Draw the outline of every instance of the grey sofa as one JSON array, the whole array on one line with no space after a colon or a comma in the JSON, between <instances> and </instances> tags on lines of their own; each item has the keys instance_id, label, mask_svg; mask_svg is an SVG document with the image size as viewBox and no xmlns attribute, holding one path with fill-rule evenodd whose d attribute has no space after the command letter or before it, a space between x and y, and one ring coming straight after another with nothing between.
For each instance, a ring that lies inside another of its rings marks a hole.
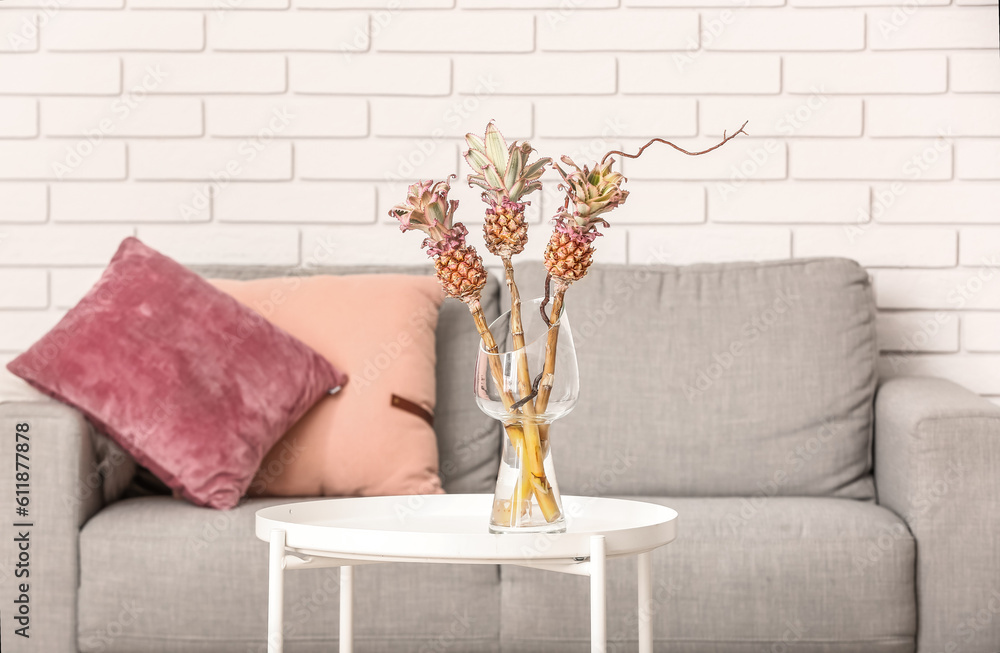
<instances>
[{"instance_id":1,"label":"grey sofa","mask_svg":"<svg viewBox=\"0 0 1000 653\"><path fill-rule=\"evenodd\" d=\"M867 273L847 259L648 268L596 267L566 298L581 359L581 403L553 429L555 464L562 493L634 497L668 505L680 512L680 538L655 553L653 619L657 650L684 652L995 652L1000 650L1000 408L945 380L901 377L877 386L874 311ZM14 387L0 405L0 422L7 444L0 448L0 504L13 510L13 436L15 422L29 421L32 433L31 640L15 639L8 611L18 581L12 574L17 552L10 536L0 544L3 651L250 652L265 651L267 546L253 536L254 511L281 500L251 500L229 513L200 509L166 496L120 499L134 468L72 409ZM356 647L360 651L589 651L587 579L513 567L421 565L359 566L355 580ZM439 325L437 428L444 485L449 492L491 492L498 464L500 431L474 406L470 387L476 334L462 304L447 302ZM286 580L286 648L290 651L332 651L337 638L337 570L290 571ZM612 561L609 570L609 634L613 651L635 650L635 561ZM524 264L519 273L523 297L539 295L544 272L538 264ZM272 269L210 269L206 276L259 277L290 272ZM503 309L500 287L491 280L483 302L491 315Z\"/></svg>"}]
</instances>

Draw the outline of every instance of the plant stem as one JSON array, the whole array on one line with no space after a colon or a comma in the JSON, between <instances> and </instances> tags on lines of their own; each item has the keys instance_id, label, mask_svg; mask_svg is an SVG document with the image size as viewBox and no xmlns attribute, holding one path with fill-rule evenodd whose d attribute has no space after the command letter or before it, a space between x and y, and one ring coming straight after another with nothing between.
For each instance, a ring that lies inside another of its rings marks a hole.
<instances>
[{"instance_id":1,"label":"plant stem","mask_svg":"<svg viewBox=\"0 0 1000 653\"><path fill-rule=\"evenodd\" d=\"M502 518L496 522L503 526L517 527L517 518L527 512L533 489L531 483L531 474L528 470L528 466L524 464L524 430L519 424L505 424L504 428L514 450L514 454L519 462L517 482L507 510L503 511Z\"/></svg>"},{"instance_id":2,"label":"plant stem","mask_svg":"<svg viewBox=\"0 0 1000 653\"><path fill-rule=\"evenodd\" d=\"M501 363L497 355L499 351L498 347L489 328L479 300L475 298L466 302L476 325L477 330L487 352L492 355L488 357L490 368L502 400L508 411L515 402L513 397L503 384L503 372Z\"/></svg>"},{"instance_id":3,"label":"plant stem","mask_svg":"<svg viewBox=\"0 0 1000 653\"><path fill-rule=\"evenodd\" d=\"M555 281L556 287L551 312L550 322L551 326L547 335L544 366L541 381L539 385L538 394L535 400L535 412L542 415L547 408L553 385L559 334L559 322L564 302L564 297L569 285L558 279Z\"/></svg>"},{"instance_id":4,"label":"plant stem","mask_svg":"<svg viewBox=\"0 0 1000 653\"><path fill-rule=\"evenodd\" d=\"M569 284L557 279L556 288L549 320L550 326L547 336L544 366L540 384L535 402L535 412L543 415L547 408L553 386L559 333L559 321L561 317L565 294ZM543 456L549 445L549 424L545 423L540 426L539 433Z\"/></svg>"},{"instance_id":5,"label":"plant stem","mask_svg":"<svg viewBox=\"0 0 1000 653\"><path fill-rule=\"evenodd\" d=\"M540 443L537 424L522 422L520 429L515 425L505 425L506 432L516 450L526 454L518 457L521 462L520 480L512 500L510 525L513 526L517 515L521 514L523 503L534 489L544 516L551 522L560 515L546 480L543 489L548 488L548 493L539 490L531 481L532 476L545 480L544 470L540 453ZM498 356L499 349L488 327L480 302L476 299L470 299L467 303L486 351L491 354L488 358L494 380L506 409L510 410L515 401L512 395L504 386L502 366ZM532 442L527 441L529 432L533 435L534 451L536 455L532 455Z\"/></svg>"},{"instance_id":6,"label":"plant stem","mask_svg":"<svg viewBox=\"0 0 1000 653\"><path fill-rule=\"evenodd\" d=\"M520 350L522 359L518 361L520 375L518 383L520 397L526 396L522 377L526 374L530 377L524 348L523 330L520 310L521 304L518 290L513 275L513 266L509 256L504 256L502 260L504 265L506 280L511 298L511 327L512 339L515 350ZM532 496L531 474L527 464L525 434L525 430L522 423L521 427L511 426L507 428L509 438L511 430L516 430L515 440L512 436L512 441L519 464L519 480L511 503L512 507L511 526L515 525L517 515L521 515L523 510L527 508L525 502ZM530 378L528 392L530 395Z\"/></svg>"},{"instance_id":7,"label":"plant stem","mask_svg":"<svg viewBox=\"0 0 1000 653\"><path fill-rule=\"evenodd\" d=\"M524 456L520 463L530 471L537 501L546 521L551 523L561 515L554 498L553 492L544 472L541 438L534 403L528 400L521 408L524 419L521 424L524 436ZM518 388L521 398L528 397L532 392L532 383L525 344L521 312L521 302L514 276L514 270L510 257L503 257L506 281L511 297L511 325L512 343L518 357Z\"/></svg>"}]
</instances>

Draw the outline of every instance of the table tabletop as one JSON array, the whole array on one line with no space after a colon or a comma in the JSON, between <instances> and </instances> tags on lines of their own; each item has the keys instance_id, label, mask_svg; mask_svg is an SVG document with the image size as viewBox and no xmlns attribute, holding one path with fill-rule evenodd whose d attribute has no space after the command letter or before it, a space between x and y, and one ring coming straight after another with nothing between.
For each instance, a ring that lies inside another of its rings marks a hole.
<instances>
[{"instance_id":1,"label":"table tabletop","mask_svg":"<svg viewBox=\"0 0 1000 653\"><path fill-rule=\"evenodd\" d=\"M607 558L648 552L670 542L676 537L677 513L670 508L642 501L591 497L563 496L562 500L568 528L563 533L490 533L488 527L493 494L446 495L442 494L316 500L277 505L256 512L256 536L269 542L273 531L283 531L286 548L308 555L363 561L502 563L509 562L578 561L590 557L592 536L604 536Z\"/></svg>"}]
</instances>

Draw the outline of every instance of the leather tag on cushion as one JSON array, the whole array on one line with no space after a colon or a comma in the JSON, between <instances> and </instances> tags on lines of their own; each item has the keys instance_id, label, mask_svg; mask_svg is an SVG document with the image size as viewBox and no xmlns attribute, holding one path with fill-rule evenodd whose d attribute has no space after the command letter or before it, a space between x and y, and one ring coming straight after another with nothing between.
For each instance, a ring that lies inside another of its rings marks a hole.
<instances>
[{"instance_id":1,"label":"leather tag on cushion","mask_svg":"<svg viewBox=\"0 0 1000 653\"><path fill-rule=\"evenodd\" d=\"M372 496L442 492L438 471L438 453L435 433L427 418L435 409L435 333L442 294L434 277L379 274L373 275L287 277L248 281L216 280L210 281L326 357L333 365L349 374L352 380L337 394L321 400L268 454L249 492L256 496Z\"/></svg>"},{"instance_id":2,"label":"leather tag on cushion","mask_svg":"<svg viewBox=\"0 0 1000 653\"><path fill-rule=\"evenodd\" d=\"M346 377L306 345L271 324L194 273L131 237L124 241L96 285L50 332L7 366L9 370L42 391L78 409L163 482L194 504L223 509L234 507L247 489L263 458L284 432L333 387L345 385Z\"/></svg>"}]
</instances>

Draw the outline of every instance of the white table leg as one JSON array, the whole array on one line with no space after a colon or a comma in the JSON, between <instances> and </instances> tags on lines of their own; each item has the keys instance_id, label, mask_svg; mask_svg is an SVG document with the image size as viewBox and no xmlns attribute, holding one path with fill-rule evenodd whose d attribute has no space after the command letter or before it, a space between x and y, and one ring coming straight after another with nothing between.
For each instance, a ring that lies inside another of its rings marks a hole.
<instances>
[{"instance_id":1,"label":"white table leg","mask_svg":"<svg viewBox=\"0 0 1000 653\"><path fill-rule=\"evenodd\" d=\"M652 552L645 552L638 555L638 629L639 653L653 653L652 623L651 619L652 603Z\"/></svg>"},{"instance_id":2,"label":"white table leg","mask_svg":"<svg viewBox=\"0 0 1000 653\"><path fill-rule=\"evenodd\" d=\"M607 641L606 624L606 544L604 536L596 535L591 537L590 575L591 579L591 647L592 653L605 653Z\"/></svg>"},{"instance_id":3,"label":"white table leg","mask_svg":"<svg viewBox=\"0 0 1000 653\"><path fill-rule=\"evenodd\" d=\"M353 566L342 566L340 570L340 614L339 647L339 653L352 653L353 649Z\"/></svg>"},{"instance_id":4,"label":"white table leg","mask_svg":"<svg viewBox=\"0 0 1000 653\"><path fill-rule=\"evenodd\" d=\"M269 560L268 629L267 649L268 653L282 653L283 647L283 585L285 561L285 532L280 530L272 530L270 537Z\"/></svg>"}]
</instances>

